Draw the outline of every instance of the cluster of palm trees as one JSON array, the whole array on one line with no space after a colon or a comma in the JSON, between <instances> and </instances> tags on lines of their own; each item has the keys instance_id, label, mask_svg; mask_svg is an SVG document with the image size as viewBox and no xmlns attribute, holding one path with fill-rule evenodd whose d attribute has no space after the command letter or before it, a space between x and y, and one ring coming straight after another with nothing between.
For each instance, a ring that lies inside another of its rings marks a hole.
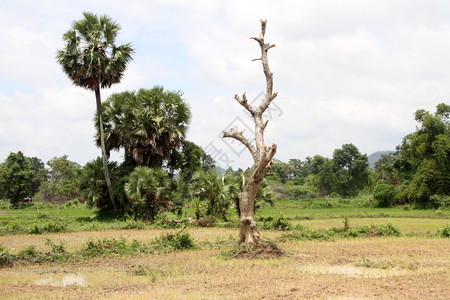
<instances>
[{"instance_id":1,"label":"cluster of palm trees","mask_svg":"<svg viewBox=\"0 0 450 300\"><path fill-rule=\"evenodd\" d=\"M97 132L96 141L102 152L102 160L96 159L85 166L82 180L86 197L100 208L102 199L108 198L116 215L130 210L136 219L143 214L147 220L153 220L158 212L168 208L174 197L196 199L207 202L207 215L226 217L226 213L231 204L237 201L241 187L240 176L220 176L217 171L212 170L212 159L207 157L201 148L190 142L184 140L191 116L189 107L179 91L166 91L161 87L157 86L151 89L144 89L113 94L103 104L101 100L100 88L107 88L120 81L134 52L131 44L116 45L115 40L121 27L108 16L84 12L83 19L74 22L71 29L64 34L65 47L57 52L57 60L61 65L63 70L75 85L94 91L96 100L96 124ZM125 161L120 165L108 163L110 151L125 149ZM173 177L174 171L181 168L179 184ZM125 191L126 198L118 196ZM114 174L112 183L110 174ZM191 195L185 195L188 189ZM197 217L201 216L199 209Z\"/></svg>"}]
</instances>

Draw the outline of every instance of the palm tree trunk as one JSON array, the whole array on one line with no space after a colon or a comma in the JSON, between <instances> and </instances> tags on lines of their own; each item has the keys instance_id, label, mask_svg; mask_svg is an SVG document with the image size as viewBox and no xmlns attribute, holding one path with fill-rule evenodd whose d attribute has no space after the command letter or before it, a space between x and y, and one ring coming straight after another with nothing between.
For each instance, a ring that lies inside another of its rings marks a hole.
<instances>
[{"instance_id":1,"label":"palm tree trunk","mask_svg":"<svg viewBox=\"0 0 450 300\"><path fill-rule=\"evenodd\" d=\"M99 125L100 136L102 156L104 174L110 200L113 206L114 211L117 212L118 208L113 194L111 181L108 166L108 159L106 153L106 149L104 139L104 134L102 116L101 98L99 85L95 90L97 113Z\"/></svg>"}]
</instances>

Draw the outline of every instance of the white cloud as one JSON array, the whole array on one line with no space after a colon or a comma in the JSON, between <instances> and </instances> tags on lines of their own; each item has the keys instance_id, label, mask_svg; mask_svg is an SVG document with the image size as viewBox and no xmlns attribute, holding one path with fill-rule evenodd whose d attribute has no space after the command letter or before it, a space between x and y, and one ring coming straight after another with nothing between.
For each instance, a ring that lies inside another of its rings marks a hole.
<instances>
[{"instance_id":1,"label":"white cloud","mask_svg":"<svg viewBox=\"0 0 450 300\"><path fill-rule=\"evenodd\" d=\"M132 42L136 49L136 55L125 75L122 83L102 92L103 100L114 92L164 85L168 89L183 90L192 109L193 119L188 135L189 139L205 147L213 142L235 161L234 166L250 166L248 153L236 156L218 136L237 116L245 120L247 116L233 97L235 93L254 97L265 88L260 62L250 61L259 56L257 44L248 38L259 34L259 19L268 18L266 40L278 46L269 52L270 66L274 73L275 87L279 94L274 103L283 110L282 116L274 116L267 128L266 142L278 144L278 158L285 160L318 154L330 156L333 150L345 143L353 143L363 152L393 149L404 136L415 129L414 112L420 108L434 111L437 103L447 101L450 90L450 59L450 33L449 4L445 1L327 1L203 1L189 2L172 0L147 2L85 1L67 3L48 1L42 4L26 1L7 1L0 4L0 25L5 29L0 39L0 61L0 162L11 151L23 150L28 155L37 156L45 160L65 154L81 164L101 154L93 143L94 128L92 120L95 109L93 94L71 85L54 60L56 50L64 45L60 37L85 10L108 14L123 26L119 42Z\"/></svg>"}]
</instances>

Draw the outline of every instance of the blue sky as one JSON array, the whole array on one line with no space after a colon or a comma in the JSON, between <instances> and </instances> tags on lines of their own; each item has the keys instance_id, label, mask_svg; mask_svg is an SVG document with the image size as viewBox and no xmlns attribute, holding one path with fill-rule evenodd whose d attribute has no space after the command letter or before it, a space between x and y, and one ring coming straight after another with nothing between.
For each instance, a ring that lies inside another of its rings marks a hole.
<instances>
[{"instance_id":1,"label":"blue sky","mask_svg":"<svg viewBox=\"0 0 450 300\"><path fill-rule=\"evenodd\" d=\"M135 46L136 54L121 83L101 92L104 100L112 93L161 85L170 90L182 90L191 108L193 117L187 138L208 150L221 166L247 167L251 165L251 156L237 145L220 139L220 132L232 125L252 128L252 122L233 97L246 91L248 99L256 99L265 86L260 63L251 61L259 56L257 44L248 38L259 34L261 17L268 19L266 40L278 46L269 52L269 62L274 75L274 89L279 93L272 108L266 133L267 144L276 143L278 148L277 158L286 161L291 158L303 158L317 154L331 157L333 150L347 143L353 143L364 153L370 154L379 150L393 150L405 135L415 130L414 112L421 108L433 111L438 102L448 102L450 91L450 4L445 1L178 1L0 1L1 46L0 51L0 162L11 152L22 151L28 156L37 156L45 162L56 156L69 155L69 159L83 164L101 154L93 143L95 102L93 93L71 85L55 61L55 52L64 46L61 36L84 11L109 15L122 26L118 42L130 42ZM118 153L113 159L121 159Z\"/></svg>"}]
</instances>

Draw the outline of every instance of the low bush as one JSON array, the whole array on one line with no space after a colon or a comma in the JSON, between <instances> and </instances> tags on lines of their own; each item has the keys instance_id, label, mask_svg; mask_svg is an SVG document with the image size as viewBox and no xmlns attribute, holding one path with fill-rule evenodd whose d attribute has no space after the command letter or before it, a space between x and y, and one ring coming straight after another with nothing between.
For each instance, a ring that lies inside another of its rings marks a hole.
<instances>
[{"instance_id":1,"label":"low bush","mask_svg":"<svg viewBox=\"0 0 450 300\"><path fill-rule=\"evenodd\" d=\"M431 208L438 209L445 209L450 207L450 195L432 195L430 198L429 205Z\"/></svg>"},{"instance_id":2,"label":"low bush","mask_svg":"<svg viewBox=\"0 0 450 300\"><path fill-rule=\"evenodd\" d=\"M441 229L438 229L437 231L437 235L441 237L448 238L450 237L450 226L448 223L446 226Z\"/></svg>"},{"instance_id":3,"label":"low bush","mask_svg":"<svg viewBox=\"0 0 450 300\"><path fill-rule=\"evenodd\" d=\"M130 252L130 247L128 246L124 237L121 237L118 239L113 238L111 239L103 238L105 239L99 239L95 241L91 240L87 242L84 246L77 254L82 257L87 258L109 256L114 255L119 254L117 255L122 255L126 254Z\"/></svg>"},{"instance_id":4,"label":"low bush","mask_svg":"<svg viewBox=\"0 0 450 300\"><path fill-rule=\"evenodd\" d=\"M174 234L170 233L161 235L161 236L156 238L152 243L160 246L164 250L184 250L197 248L190 234L184 230L182 230Z\"/></svg>"},{"instance_id":5,"label":"low bush","mask_svg":"<svg viewBox=\"0 0 450 300\"><path fill-rule=\"evenodd\" d=\"M68 225L66 220L58 218L54 218L50 219L50 218L45 222L35 222L28 231L28 233L33 234L54 233L63 232L67 231L67 229Z\"/></svg>"},{"instance_id":6,"label":"low bush","mask_svg":"<svg viewBox=\"0 0 450 300\"><path fill-rule=\"evenodd\" d=\"M286 217L285 215L281 214L278 215L278 216L273 219L272 217L262 218L263 222L263 228L269 230L276 230L287 231L292 229L292 225Z\"/></svg>"},{"instance_id":7,"label":"low bush","mask_svg":"<svg viewBox=\"0 0 450 300\"><path fill-rule=\"evenodd\" d=\"M81 204L79 200L76 197L74 200L65 202L63 206L63 208L72 208L77 207Z\"/></svg>"},{"instance_id":8,"label":"low bush","mask_svg":"<svg viewBox=\"0 0 450 300\"><path fill-rule=\"evenodd\" d=\"M14 259L13 255L10 254L8 249L6 249L1 243L0 245L0 268L13 266L14 263Z\"/></svg>"}]
</instances>

